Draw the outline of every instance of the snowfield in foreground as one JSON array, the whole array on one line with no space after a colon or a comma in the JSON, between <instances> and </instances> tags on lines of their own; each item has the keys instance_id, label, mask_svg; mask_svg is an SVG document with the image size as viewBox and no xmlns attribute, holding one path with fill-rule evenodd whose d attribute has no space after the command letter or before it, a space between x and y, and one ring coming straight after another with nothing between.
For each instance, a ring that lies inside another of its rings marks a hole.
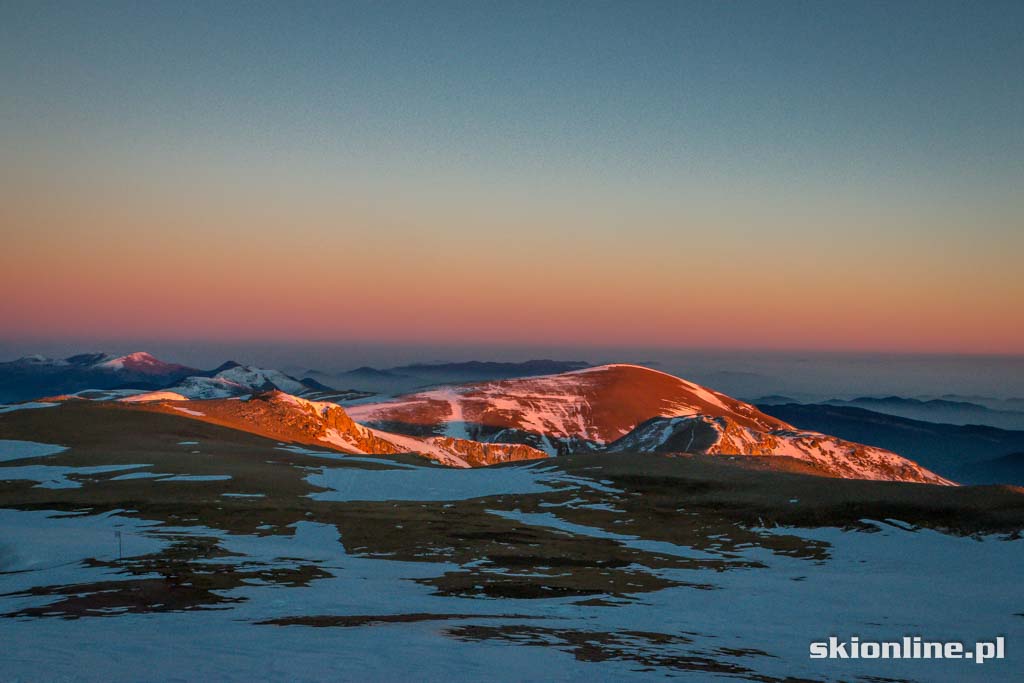
<instances>
[{"instance_id":1,"label":"snowfield in foreground","mask_svg":"<svg viewBox=\"0 0 1024 683\"><path fill-rule=\"evenodd\" d=\"M876 534L825 529L801 534L830 545L832 557L820 565L750 549L743 557L766 567L733 571L686 572L685 580L707 582L711 590L678 587L601 608L580 607L577 599L491 600L439 597L414 581L456 567L361 558L344 553L334 526L300 521L284 536L237 536L191 527L187 533L214 537L224 550L267 566L286 564L291 557L317 563L332 575L302 587L247 585L229 593L240 602L222 610L155 614L128 614L72 620L49 618L0 620L6 680L348 680L443 679L506 680L648 679L644 659L675 656L738 662L765 677L802 676L837 680L885 673L888 677L935 681L989 680L1012 673L1015 662L933 662L807 661L807 643L833 634L885 640L911 633L938 639L971 641L1003 634L1012 645L1024 637L1021 619L1008 613L1005 596L1019 594L1018 571L1024 556L1024 542L964 539L877 522ZM115 515L81 519L41 513L2 511L3 528L12 530L1 548L4 594L0 608L7 612L40 603L38 599L10 595L49 583L88 583L117 577L117 570L85 568L86 558L115 556L114 531L123 529L130 553L153 551L173 529L151 529ZM438 614L438 619L329 628L259 624L267 620L325 614L370 615ZM575 658L569 634L622 634L614 657L597 664ZM699 670L673 672L697 681L736 675ZM469 625L481 625L494 639L475 640ZM876 622L896 604L900 618ZM774 656L724 655L754 649ZM663 644L664 636L678 636L678 642Z\"/></svg>"},{"instance_id":2,"label":"snowfield in foreground","mask_svg":"<svg viewBox=\"0 0 1024 683\"><path fill-rule=\"evenodd\" d=\"M1004 635L1012 645L1024 639L1024 621L1007 598L1018 594L1024 541L954 536L887 522L865 522L861 530L772 528L752 529L759 541L722 550L712 538L702 538L702 547L651 540L580 521L614 519L625 493L604 479L565 474L543 462L511 468L460 470L406 464L364 469L380 460L287 447L283 454L308 455L323 466L305 466L308 483L327 489L311 496L320 501L441 501L453 514L476 499L488 502L466 519L485 526L488 517L527 531L593 544L604 543L655 558L641 580L664 582L661 589L601 593L491 598L436 590L438 578L466 571L466 562L401 559L381 550L349 551L344 526L308 519L244 534L195 522L185 526L123 510L98 514L0 509L0 633L5 680L256 680L647 680L654 671L693 680L778 680L790 676L844 681L871 676L934 681L980 680L1012 672L1020 659L977 665L965 662L810 661L807 643L833 635L885 640L912 633L935 639L970 641ZM133 603L104 602L125 581L184 590L225 572L245 577L179 609L136 609ZM193 544L207 548L187 571L152 559ZM535 569L494 567L496 580ZM89 596L97 603L83 613L74 602ZM794 546L791 553L770 547L775 539ZM260 507L245 507L236 514L261 516ZM240 505L263 506L239 497ZM486 569L487 555L474 560Z\"/></svg>"}]
</instances>

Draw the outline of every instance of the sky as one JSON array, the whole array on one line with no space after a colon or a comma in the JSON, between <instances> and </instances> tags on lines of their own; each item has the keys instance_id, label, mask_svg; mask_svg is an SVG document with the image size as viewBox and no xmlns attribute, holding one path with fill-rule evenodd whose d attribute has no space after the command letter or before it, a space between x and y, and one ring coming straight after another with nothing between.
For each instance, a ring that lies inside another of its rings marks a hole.
<instances>
[{"instance_id":1,"label":"sky","mask_svg":"<svg viewBox=\"0 0 1024 683\"><path fill-rule=\"evenodd\" d=\"M81 3L0 0L0 341L136 339L334 343L477 344L998 354L1024 354L1024 40L1024 2L527 2Z\"/></svg>"}]
</instances>

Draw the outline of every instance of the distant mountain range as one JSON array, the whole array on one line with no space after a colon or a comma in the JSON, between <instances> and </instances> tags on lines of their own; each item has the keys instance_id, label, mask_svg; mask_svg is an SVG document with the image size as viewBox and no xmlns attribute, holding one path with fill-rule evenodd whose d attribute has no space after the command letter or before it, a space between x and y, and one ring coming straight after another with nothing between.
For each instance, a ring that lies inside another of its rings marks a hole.
<instances>
[{"instance_id":1,"label":"distant mountain range","mask_svg":"<svg viewBox=\"0 0 1024 683\"><path fill-rule=\"evenodd\" d=\"M554 374L583 369L590 365L584 361L561 361L542 359L519 362L499 362L477 361L427 364L423 363L401 366L391 369L394 373L424 378L448 378L459 375L463 381L492 380Z\"/></svg>"},{"instance_id":2,"label":"distant mountain range","mask_svg":"<svg viewBox=\"0 0 1024 683\"><path fill-rule=\"evenodd\" d=\"M988 426L942 424L890 415L856 407L825 404L787 404L781 405L759 404L759 408L769 414L802 428L825 432L846 439L879 447L905 454L926 467L963 483L1007 483L1024 485L1024 459L1019 454L1024 451L1024 431L1006 430Z\"/></svg>"},{"instance_id":3,"label":"distant mountain range","mask_svg":"<svg viewBox=\"0 0 1024 683\"><path fill-rule=\"evenodd\" d=\"M1006 400L977 398L975 402L950 397L925 399L894 396L880 397L859 397L851 399L832 399L810 402L783 395L770 395L753 400L757 405L816 404L861 408L876 412L930 422L960 425L984 425L1013 430L1024 430L1024 407L1019 410L1013 408L1018 404L1012 399ZM1007 406L997 409L992 405Z\"/></svg>"},{"instance_id":4,"label":"distant mountain range","mask_svg":"<svg viewBox=\"0 0 1024 683\"><path fill-rule=\"evenodd\" d=\"M499 362L475 361L436 363L419 363L383 369L364 366L332 376L320 373L325 377L335 380L339 385L379 393L397 393L440 384L446 384L497 380L554 374L587 368L589 364L582 361L561 361L545 359L537 359L520 362Z\"/></svg>"},{"instance_id":5,"label":"distant mountain range","mask_svg":"<svg viewBox=\"0 0 1024 683\"><path fill-rule=\"evenodd\" d=\"M1024 412L1024 398L1016 397L1000 398L977 395L944 394L937 397L929 397L921 396L915 397L924 400L928 400L932 398L937 398L943 400L962 402L976 403L995 410L1006 410Z\"/></svg>"},{"instance_id":6,"label":"distant mountain range","mask_svg":"<svg viewBox=\"0 0 1024 683\"><path fill-rule=\"evenodd\" d=\"M472 361L448 363L421 363L380 370L366 366L335 374L309 369L302 373L301 378L278 371L228 361L209 371L162 361L143 351L118 357L103 353L81 354L62 359L31 356L0 364L0 403L9 403L85 391L134 392L160 390L174 393L189 399L222 398L233 397L277 389L291 394L324 400L353 400L375 393L393 394L444 383L457 383L551 374L585 368L587 363L579 361L534 360L517 363Z\"/></svg>"},{"instance_id":7,"label":"distant mountain range","mask_svg":"<svg viewBox=\"0 0 1024 683\"><path fill-rule=\"evenodd\" d=\"M138 352L118 357L100 353L82 354L60 359L31 356L0 364L0 403L11 403L47 397L87 392L92 397L113 398L132 395L132 400L145 400L148 393L156 391L164 398L191 399L236 397L275 389L298 395L330 399L358 398L367 395L361 392L339 391L310 378L298 379L275 370L262 369L229 361L211 370L204 370L162 361L145 352Z\"/></svg>"},{"instance_id":8,"label":"distant mountain range","mask_svg":"<svg viewBox=\"0 0 1024 683\"><path fill-rule=\"evenodd\" d=\"M90 399L105 409L153 411L212 423L282 441L312 445L354 454L416 453L447 466L465 467L583 452L631 452L758 456L767 466L788 469L798 462L803 471L834 477L948 484L946 479L893 452L797 428L746 403L684 379L641 366L619 364L590 367L581 362L469 363L405 366L388 371L360 367L354 374L376 378L418 373L416 380L458 374L475 378L494 374L549 373L532 376L448 384L391 399L340 406L353 392L339 392L312 378L299 379L281 372L228 362L210 372L164 363L145 353L115 358L100 355L63 360L22 359L6 366L16 368L15 376L35 378L31 398L99 378L108 390L76 391L76 395L4 410L38 409L62 401ZM148 385L149 391L122 388L128 383ZM554 374L548 372L567 365L574 369ZM59 420L61 410L42 412Z\"/></svg>"},{"instance_id":9,"label":"distant mountain range","mask_svg":"<svg viewBox=\"0 0 1024 683\"><path fill-rule=\"evenodd\" d=\"M63 359L55 359L38 356L28 356L9 362L0 363L0 401L5 403L29 400L49 395L74 393L90 389L155 389L164 387L193 375L202 374L201 370L158 360L148 353L140 352L118 357L100 353L79 354Z\"/></svg>"},{"instance_id":10,"label":"distant mountain range","mask_svg":"<svg viewBox=\"0 0 1024 683\"><path fill-rule=\"evenodd\" d=\"M1024 429L1024 411L995 410L984 405L970 402L941 399L924 400L891 396L882 398L862 397L847 401L833 399L826 402L830 405L856 407L913 419L960 425L978 424L1008 429Z\"/></svg>"},{"instance_id":11,"label":"distant mountain range","mask_svg":"<svg viewBox=\"0 0 1024 683\"><path fill-rule=\"evenodd\" d=\"M446 464L476 465L577 452L675 452L785 456L829 476L939 482L944 477L968 483L1024 483L1024 431L938 422L939 416L1014 418L1015 412L952 399L862 398L801 405L784 396L766 397L757 407L683 379L644 367L621 364L591 367L582 361L470 362L407 365L386 369L362 367L334 376L349 380L339 390L311 375L331 376L310 370L305 378L229 361L209 371L162 361L143 351L121 356L96 353L53 359L34 356L0 364L0 402L9 403L72 394L80 398L121 401L123 405L164 411L187 405L244 398L203 410L175 410L179 414L218 412L235 428L286 437L288 433L270 424L293 404L342 424L332 406L345 403L354 429L339 431L328 443L361 451L369 434L390 443L383 452L418 451ZM361 389L369 385L390 387L397 398L381 398ZM304 423L303 433L328 434L327 429ZM891 411L929 415L930 421L895 415ZM927 470L896 454L906 454Z\"/></svg>"}]
</instances>

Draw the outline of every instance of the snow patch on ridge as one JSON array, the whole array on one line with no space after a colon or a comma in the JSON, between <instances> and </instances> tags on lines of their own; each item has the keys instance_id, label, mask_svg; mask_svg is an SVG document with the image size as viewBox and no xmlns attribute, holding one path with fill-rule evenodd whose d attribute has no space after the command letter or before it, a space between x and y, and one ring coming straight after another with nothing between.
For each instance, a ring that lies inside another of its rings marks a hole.
<instances>
[{"instance_id":1,"label":"snow patch on ridge","mask_svg":"<svg viewBox=\"0 0 1024 683\"><path fill-rule=\"evenodd\" d=\"M237 366L222 371L211 377L193 376L183 379L179 384L163 391L179 394L186 399L214 399L239 397L263 391L276 389L289 394L300 394L308 390L306 386L288 375L276 370L258 368L251 366Z\"/></svg>"},{"instance_id":2,"label":"snow patch on ridge","mask_svg":"<svg viewBox=\"0 0 1024 683\"><path fill-rule=\"evenodd\" d=\"M100 362L94 365L94 367L115 370L123 370L127 366L162 366L166 365L147 352L136 352L127 355Z\"/></svg>"},{"instance_id":3,"label":"snow patch on ridge","mask_svg":"<svg viewBox=\"0 0 1024 683\"><path fill-rule=\"evenodd\" d=\"M128 396L118 399L119 402L130 403L135 403L159 401L167 400L172 401L188 401L187 397L179 393L172 391L161 390L159 391L150 392Z\"/></svg>"},{"instance_id":4,"label":"snow patch on ridge","mask_svg":"<svg viewBox=\"0 0 1024 683\"><path fill-rule=\"evenodd\" d=\"M201 412L190 409L180 406L171 406L171 408L177 411L188 414L194 416L205 416L205 414Z\"/></svg>"}]
</instances>

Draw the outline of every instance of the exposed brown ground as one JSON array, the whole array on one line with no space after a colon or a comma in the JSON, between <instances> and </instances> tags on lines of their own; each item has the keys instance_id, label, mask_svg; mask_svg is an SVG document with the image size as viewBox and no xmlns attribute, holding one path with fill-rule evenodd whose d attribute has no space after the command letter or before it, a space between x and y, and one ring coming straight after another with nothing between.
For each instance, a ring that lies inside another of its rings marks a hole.
<instances>
[{"instance_id":1,"label":"exposed brown ground","mask_svg":"<svg viewBox=\"0 0 1024 683\"><path fill-rule=\"evenodd\" d=\"M162 413L222 426L288 443L308 445L353 453L362 451L383 454L394 454L402 451L392 444L369 433L354 422L340 406L332 406L322 415L305 403L294 404L282 399L279 392L269 392L244 401L231 399L216 399L167 402L125 403L114 405L123 409ZM349 437L354 448L343 449L323 442L328 430L334 430Z\"/></svg>"},{"instance_id":2,"label":"exposed brown ground","mask_svg":"<svg viewBox=\"0 0 1024 683\"><path fill-rule=\"evenodd\" d=\"M114 404L122 409L163 413L217 425L285 442L350 453L369 453L379 455L392 455L409 452L412 447L402 442L389 441L387 434L376 434L354 422L341 406L331 405L321 412L304 401L296 401L279 392L268 392L244 401L225 399ZM486 444L468 440L436 437L431 444L421 443L422 450L417 452L430 459L433 446L440 447L443 452L455 455L473 467L514 461L544 459L548 454L523 444ZM342 434L348 440L344 446L329 440Z\"/></svg>"},{"instance_id":3,"label":"exposed brown ground","mask_svg":"<svg viewBox=\"0 0 1024 683\"><path fill-rule=\"evenodd\" d=\"M917 484L839 479L823 476L806 462L788 458L613 453L571 455L549 460L545 466L553 466L570 474L611 481L624 491L644 494L644 503L656 508L663 503L690 510L712 509L745 522L767 521L807 526L851 524L862 518L898 518L914 524L945 527L963 532L1014 531L1024 528L1024 488L1007 486L946 487ZM124 408L114 404L74 401L55 408L16 411L0 415L0 439L17 439L65 445L71 449L55 457L7 464L59 464L80 467L93 465L152 463L159 472L200 475L230 474L231 480L156 486L144 479L108 482L120 472L88 475L89 480L109 483L101 490L90 487L57 490L34 488L27 482L0 483L0 492L17 491L23 504L60 496L80 503L117 502L127 505L134 496L150 505L208 499L226 502L221 493L265 492L279 502L303 497L318 489L303 479L308 473L303 467L337 466L336 461L280 450L275 440L176 415ZM430 462L409 453L385 456L364 456L346 467L390 468L393 462L430 466ZM255 499L233 499L230 505L267 505ZM180 441L200 441L199 447L178 445ZM655 494L666 498L657 502L646 497ZM0 505L11 499L0 493ZM494 467L516 467L514 463Z\"/></svg>"},{"instance_id":4,"label":"exposed brown ground","mask_svg":"<svg viewBox=\"0 0 1024 683\"><path fill-rule=\"evenodd\" d=\"M659 652L657 648L669 645L687 645L694 641L687 635L625 630L614 632L594 631L526 625L495 626L483 625L466 625L449 629L449 633L459 639L469 641L495 641L519 644L556 647L571 653L577 660L591 662L614 660L632 662L652 672L674 671L723 675L766 683L812 683L806 679L765 676L741 664L722 662L721 655L727 655L734 658L757 657L771 657L769 653L752 649L742 650L723 648L700 654L682 655Z\"/></svg>"},{"instance_id":5,"label":"exposed brown ground","mask_svg":"<svg viewBox=\"0 0 1024 683\"><path fill-rule=\"evenodd\" d=\"M856 525L862 519L897 519L913 524L961 533L1018 533L1024 530L1024 488L1004 485L949 487L925 484L844 479L823 476L806 462L780 457L684 455L635 455L619 460L616 454L591 454L565 457L557 462L568 472L600 478L643 497L643 506L660 511L677 505L689 511L712 511L745 524L760 523L811 527Z\"/></svg>"}]
</instances>

